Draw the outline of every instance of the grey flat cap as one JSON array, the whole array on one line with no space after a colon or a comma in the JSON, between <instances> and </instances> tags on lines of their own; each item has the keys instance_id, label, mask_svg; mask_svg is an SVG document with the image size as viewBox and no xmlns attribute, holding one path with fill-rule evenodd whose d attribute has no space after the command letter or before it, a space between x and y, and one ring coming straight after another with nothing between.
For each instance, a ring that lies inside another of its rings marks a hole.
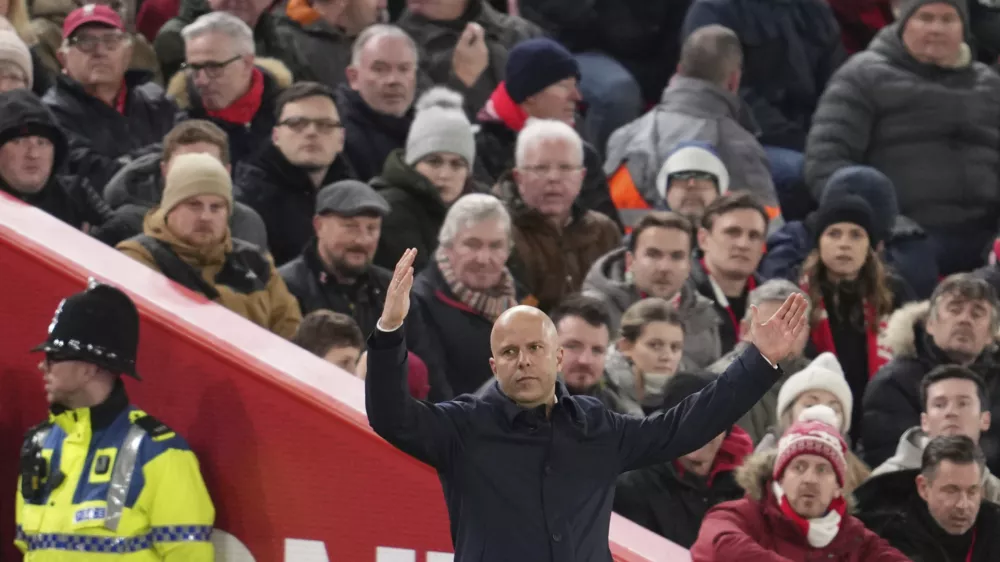
<instances>
[{"instance_id":1,"label":"grey flat cap","mask_svg":"<svg viewBox=\"0 0 1000 562\"><path fill-rule=\"evenodd\" d=\"M368 185L358 180L349 179L339 181L322 188L317 195L316 208L316 215L331 214L348 217L371 213L384 217L390 212L390 206L386 200Z\"/></svg>"}]
</instances>

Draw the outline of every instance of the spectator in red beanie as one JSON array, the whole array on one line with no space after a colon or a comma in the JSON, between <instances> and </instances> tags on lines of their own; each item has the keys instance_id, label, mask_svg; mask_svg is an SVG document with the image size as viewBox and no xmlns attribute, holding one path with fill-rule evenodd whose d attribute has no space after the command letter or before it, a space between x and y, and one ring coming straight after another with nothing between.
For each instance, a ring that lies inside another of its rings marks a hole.
<instances>
[{"instance_id":1,"label":"spectator in red beanie","mask_svg":"<svg viewBox=\"0 0 1000 562\"><path fill-rule=\"evenodd\" d=\"M718 505L707 514L691 553L693 562L739 559L743 562L772 561L802 561L822 558L854 562L888 562L909 560L847 513L847 498L843 493L847 445L836 428L836 416L829 407L815 406L804 411L797 422L780 439L777 454L753 455L737 473L737 479L747 492L746 498Z\"/></svg>"}]
</instances>

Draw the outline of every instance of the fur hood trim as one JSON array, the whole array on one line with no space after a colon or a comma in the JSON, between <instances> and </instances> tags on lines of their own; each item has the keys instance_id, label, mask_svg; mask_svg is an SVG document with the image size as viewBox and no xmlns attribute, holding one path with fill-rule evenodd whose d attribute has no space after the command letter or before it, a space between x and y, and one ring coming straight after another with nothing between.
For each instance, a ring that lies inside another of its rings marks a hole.
<instances>
[{"instance_id":1,"label":"fur hood trim","mask_svg":"<svg viewBox=\"0 0 1000 562\"><path fill-rule=\"evenodd\" d=\"M281 90L293 84L293 77L291 72L284 63L277 59L263 57L259 57L255 59L255 66L271 75ZM187 110L192 105L185 72L179 71L169 80L167 92L175 101L181 110Z\"/></svg>"}]
</instances>

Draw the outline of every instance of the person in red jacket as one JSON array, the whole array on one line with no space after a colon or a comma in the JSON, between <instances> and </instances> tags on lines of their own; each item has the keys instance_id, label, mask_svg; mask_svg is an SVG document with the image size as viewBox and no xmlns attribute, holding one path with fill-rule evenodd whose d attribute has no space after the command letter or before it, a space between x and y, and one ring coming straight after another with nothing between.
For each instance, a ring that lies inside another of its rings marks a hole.
<instances>
[{"instance_id":1,"label":"person in red jacket","mask_svg":"<svg viewBox=\"0 0 1000 562\"><path fill-rule=\"evenodd\" d=\"M864 526L862 522L847 513L848 496L843 492L847 445L835 426L837 417L829 407L819 405L806 409L798 420L781 438L776 454L754 455L737 471L737 480L748 493L744 499L720 504L707 513L691 553L693 562L703 562L738 559L742 562L796 562L810 560L849 562L901 562L909 560Z\"/></svg>"}]
</instances>

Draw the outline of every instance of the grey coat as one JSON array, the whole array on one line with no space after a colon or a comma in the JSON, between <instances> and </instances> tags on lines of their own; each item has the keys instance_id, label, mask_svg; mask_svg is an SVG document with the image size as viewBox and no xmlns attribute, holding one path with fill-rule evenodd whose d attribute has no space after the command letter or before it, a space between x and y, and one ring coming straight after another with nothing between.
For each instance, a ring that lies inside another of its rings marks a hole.
<instances>
[{"instance_id":1,"label":"grey coat","mask_svg":"<svg viewBox=\"0 0 1000 562\"><path fill-rule=\"evenodd\" d=\"M707 142L714 146L732 178L736 179L734 189L744 189L754 194L768 207L779 207L766 154L757 139L758 128L751 115L749 109L737 94L727 91L707 81L675 75L664 92L658 105L640 118L616 130L609 139L605 172L610 177L624 162L636 188L651 207L662 202L655 185L657 174L668 156L678 143L688 141Z\"/></svg>"},{"instance_id":2,"label":"grey coat","mask_svg":"<svg viewBox=\"0 0 1000 562\"><path fill-rule=\"evenodd\" d=\"M681 297L678 309L684 321L685 341L681 370L704 368L721 357L721 341L719 335L719 326L721 322L714 310L712 302L699 294L686 283L681 290ZM611 333L617 333L622 314L630 306L640 300L640 294L634 284L625 279L625 248L619 248L612 251L598 259L591 267L583 283L583 293L604 300L608 306L612 321Z\"/></svg>"},{"instance_id":3,"label":"grey coat","mask_svg":"<svg viewBox=\"0 0 1000 562\"><path fill-rule=\"evenodd\" d=\"M830 175L841 167L858 164L873 166L887 175L895 184L900 213L913 219L923 227L948 227L972 223L992 226L1000 213L1000 186L997 179L1000 162L1000 76L982 63L970 62L967 46L962 62L952 69L918 63L906 50L894 25L882 29L867 50L854 56L834 74L819 103L808 138L805 167L806 179L814 196L818 199Z\"/></svg>"}]
</instances>

